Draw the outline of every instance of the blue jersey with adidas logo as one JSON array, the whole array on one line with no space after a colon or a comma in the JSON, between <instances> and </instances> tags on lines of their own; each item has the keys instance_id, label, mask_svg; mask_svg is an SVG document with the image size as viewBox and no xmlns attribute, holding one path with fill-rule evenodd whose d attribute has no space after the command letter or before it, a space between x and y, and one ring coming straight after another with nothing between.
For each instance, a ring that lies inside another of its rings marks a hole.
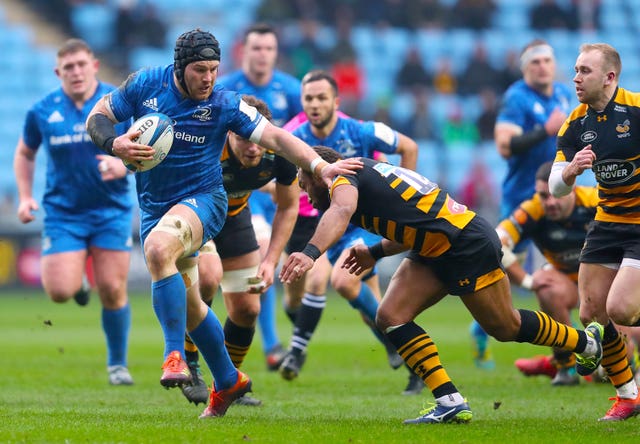
<instances>
[{"instance_id":1,"label":"blue jersey with adidas logo","mask_svg":"<svg viewBox=\"0 0 640 444\"><path fill-rule=\"evenodd\" d=\"M127 178L103 182L99 171L96 155L105 153L94 144L85 130L85 120L96 102L103 96L116 87L100 82L92 97L79 109L60 87L33 105L26 115L22 138L25 143L30 149L37 151L41 145L45 148L47 159L45 191L42 205L48 215L85 214L89 211L108 213L112 211L129 211L133 205L128 193L129 184ZM126 130L127 124L121 124L117 129L121 134Z\"/></svg>"},{"instance_id":2,"label":"blue jersey with adidas logo","mask_svg":"<svg viewBox=\"0 0 640 444\"><path fill-rule=\"evenodd\" d=\"M338 117L336 126L328 136L322 139L318 138L311 132L311 124L307 121L293 131L294 134L310 145L321 145L329 147L337 151L345 158L360 157L373 158L373 152L378 151L390 154L396 153L399 138L397 132L384 123L371 121L361 121L347 117ZM329 249L327 253L331 263L335 265L343 250L362 242L369 246L378 242L380 238L353 224L350 224L340 240Z\"/></svg>"},{"instance_id":3,"label":"blue jersey with adidas logo","mask_svg":"<svg viewBox=\"0 0 640 444\"><path fill-rule=\"evenodd\" d=\"M107 102L117 120L121 121L131 117L135 119L152 112L164 113L172 119L174 124L174 141L171 149L165 160L151 170L135 173L138 198L141 209L155 215L163 214L182 199L198 194L224 190L220 158L228 130L250 140L255 130L264 124L261 114L241 100L241 96L216 84L210 97L202 102L183 97L173 81L173 64L160 67L146 68L133 74L116 90L107 97Z\"/></svg>"},{"instance_id":4,"label":"blue jersey with adidas logo","mask_svg":"<svg viewBox=\"0 0 640 444\"><path fill-rule=\"evenodd\" d=\"M266 85L253 85L242 70L238 70L217 79L217 83L230 90L237 91L243 94L252 95L264 101L268 106L272 114L272 123L277 126L281 127L300 112L302 111L302 107L300 97L301 85L298 79L290 75L278 70L274 70L271 80Z\"/></svg>"},{"instance_id":5,"label":"blue jersey with adidas logo","mask_svg":"<svg viewBox=\"0 0 640 444\"><path fill-rule=\"evenodd\" d=\"M312 134L310 122L306 122L292 132L311 146L320 145L329 147L337 151L345 158L360 157L373 158L373 150L389 154L396 153L398 141L398 133L384 123L371 121L360 121L347 117L338 117L337 124L331 133L325 139L321 139Z\"/></svg>"}]
</instances>

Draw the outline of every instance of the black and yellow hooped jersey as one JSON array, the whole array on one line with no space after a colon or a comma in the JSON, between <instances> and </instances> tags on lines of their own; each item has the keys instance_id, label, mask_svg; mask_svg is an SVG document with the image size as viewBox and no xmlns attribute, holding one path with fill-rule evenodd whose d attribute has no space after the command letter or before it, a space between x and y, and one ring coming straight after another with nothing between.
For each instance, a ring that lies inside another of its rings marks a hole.
<instances>
[{"instance_id":1,"label":"black and yellow hooped jersey","mask_svg":"<svg viewBox=\"0 0 640 444\"><path fill-rule=\"evenodd\" d=\"M273 151L267 150L257 166L248 168L243 167L230 148L227 141L224 146L220 160L221 162L224 186L228 196L228 216L235 216L246 207L252 191L260 188L275 179L277 183L284 185L293 185L297 180L297 170L295 166L283 157L276 155Z\"/></svg>"},{"instance_id":2,"label":"black and yellow hooped jersey","mask_svg":"<svg viewBox=\"0 0 640 444\"><path fill-rule=\"evenodd\" d=\"M358 205L351 222L388 239L404 245L417 252L422 256L431 258L438 257L449 250L452 242L462 230L477 214L455 201L434 183L414 171L365 158L360 158L365 166L354 175L340 176L334 180L331 192L338 186L348 184L355 186L358 190Z\"/></svg>"},{"instance_id":3,"label":"black and yellow hooped jersey","mask_svg":"<svg viewBox=\"0 0 640 444\"><path fill-rule=\"evenodd\" d=\"M576 197L574 210L567 219L562 221L554 221L547 218L545 212L543 203L536 193L533 198L523 202L509 217L498 224L497 230L507 233L515 245L524 239L532 239L535 244L550 264L577 282L577 277L579 265L579 258L585 239L588 228L594 218L598 201L597 189L590 187L577 186L575 190Z\"/></svg>"},{"instance_id":4,"label":"black and yellow hooped jersey","mask_svg":"<svg viewBox=\"0 0 640 444\"><path fill-rule=\"evenodd\" d=\"M559 131L557 144L558 148L555 161L559 162L572 160L576 152L591 144L596 157L593 169L598 185L599 201L595 221L640 224L640 93L634 93L618 87L613 98L602 112L597 112L585 104L579 105L571 114Z\"/></svg>"}]
</instances>

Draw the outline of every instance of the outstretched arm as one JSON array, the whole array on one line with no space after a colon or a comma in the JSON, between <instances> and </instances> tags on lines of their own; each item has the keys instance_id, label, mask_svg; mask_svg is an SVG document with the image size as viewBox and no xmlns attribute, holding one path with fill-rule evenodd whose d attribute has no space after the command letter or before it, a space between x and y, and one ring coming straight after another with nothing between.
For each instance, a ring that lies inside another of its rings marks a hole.
<instances>
[{"instance_id":1,"label":"outstretched arm","mask_svg":"<svg viewBox=\"0 0 640 444\"><path fill-rule=\"evenodd\" d=\"M340 239L346 230L350 220L357 207L358 191L355 186L345 184L334 188L330 206L321 218L313 236L303 251L291 254L281 270L280 279L285 283L290 283L298 279L307 271L313 267L315 260L331 246Z\"/></svg>"},{"instance_id":2,"label":"outstretched arm","mask_svg":"<svg viewBox=\"0 0 640 444\"><path fill-rule=\"evenodd\" d=\"M299 200L300 190L297 180L290 185L275 184L275 191L276 209L273 220L270 240L267 250L258 270L258 276L261 277L265 285L265 289L272 285L274 280L274 271L278 263L285 246L291 236L296 221L299 208Z\"/></svg>"},{"instance_id":3,"label":"outstretched arm","mask_svg":"<svg viewBox=\"0 0 640 444\"><path fill-rule=\"evenodd\" d=\"M291 162L305 171L310 172L316 177L323 179L327 185L330 185L332 179L338 175L352 174L362 167L362 162L355 159L347 159L331 164L321 159L319 155L308 145L303 141L290 133L267 122L262 132L259 140L251 140L259 145L272 150L281 155Z\"/></svg>"}]
</instances>

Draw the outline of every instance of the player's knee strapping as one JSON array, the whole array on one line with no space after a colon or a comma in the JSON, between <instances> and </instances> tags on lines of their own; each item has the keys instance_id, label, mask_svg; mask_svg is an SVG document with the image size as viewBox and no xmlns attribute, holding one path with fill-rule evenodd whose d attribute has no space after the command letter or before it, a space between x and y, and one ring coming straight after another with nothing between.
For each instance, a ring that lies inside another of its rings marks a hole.
<instances>
[{"instance_id":1,"label":"player's knee strapping","mask_svg":"<svg viewBox=\"0 0 640 444\"><path fill-rule=\"evenodd\" d=\"M226 293L241 292L247 292L251 286L257 285L255 283L251 285L249 279L255 277L257 273L258 265L241 269L224 272L220 285L222 291Z\"/></svg>"},{"instance_id":2,"label":"player's knee strapping","mask_svg":"<svg viewBox=\"0 0 640 444\"><path fill-rule=\"evenodd\" d=\"M192 234L190 225L184 218L178 215L168 214L161 218L157 225L150 232L163 232L176 237L180 241L184 248L184 255L191 253L192 243Z\"/></svg>"}]
</instances>

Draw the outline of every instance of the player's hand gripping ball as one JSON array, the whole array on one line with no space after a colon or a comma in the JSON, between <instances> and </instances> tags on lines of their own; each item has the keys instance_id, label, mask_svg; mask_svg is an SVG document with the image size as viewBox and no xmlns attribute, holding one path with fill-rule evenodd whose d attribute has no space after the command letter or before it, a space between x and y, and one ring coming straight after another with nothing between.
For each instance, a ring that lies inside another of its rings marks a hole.
<instances>
[{"instance_id":1,"label":"player's hand gripping ball","mask_svg":"<svg viewBox=\"0 0 640 444\"><path fill-rule=\"evenodd\" d=\"M134 122L130 130L140 131L141 133L137 138L133 139L134 142L150 146L156 151L152 160L142 161L135 161L134 163L124 162L127 168L136 172L141 172L149 170L153 168L163 161L168 154L172 146L174 137L174 131L172 121L167 115L160 113L151 113L143 116Z\"/></svg>"}]
</instances>

